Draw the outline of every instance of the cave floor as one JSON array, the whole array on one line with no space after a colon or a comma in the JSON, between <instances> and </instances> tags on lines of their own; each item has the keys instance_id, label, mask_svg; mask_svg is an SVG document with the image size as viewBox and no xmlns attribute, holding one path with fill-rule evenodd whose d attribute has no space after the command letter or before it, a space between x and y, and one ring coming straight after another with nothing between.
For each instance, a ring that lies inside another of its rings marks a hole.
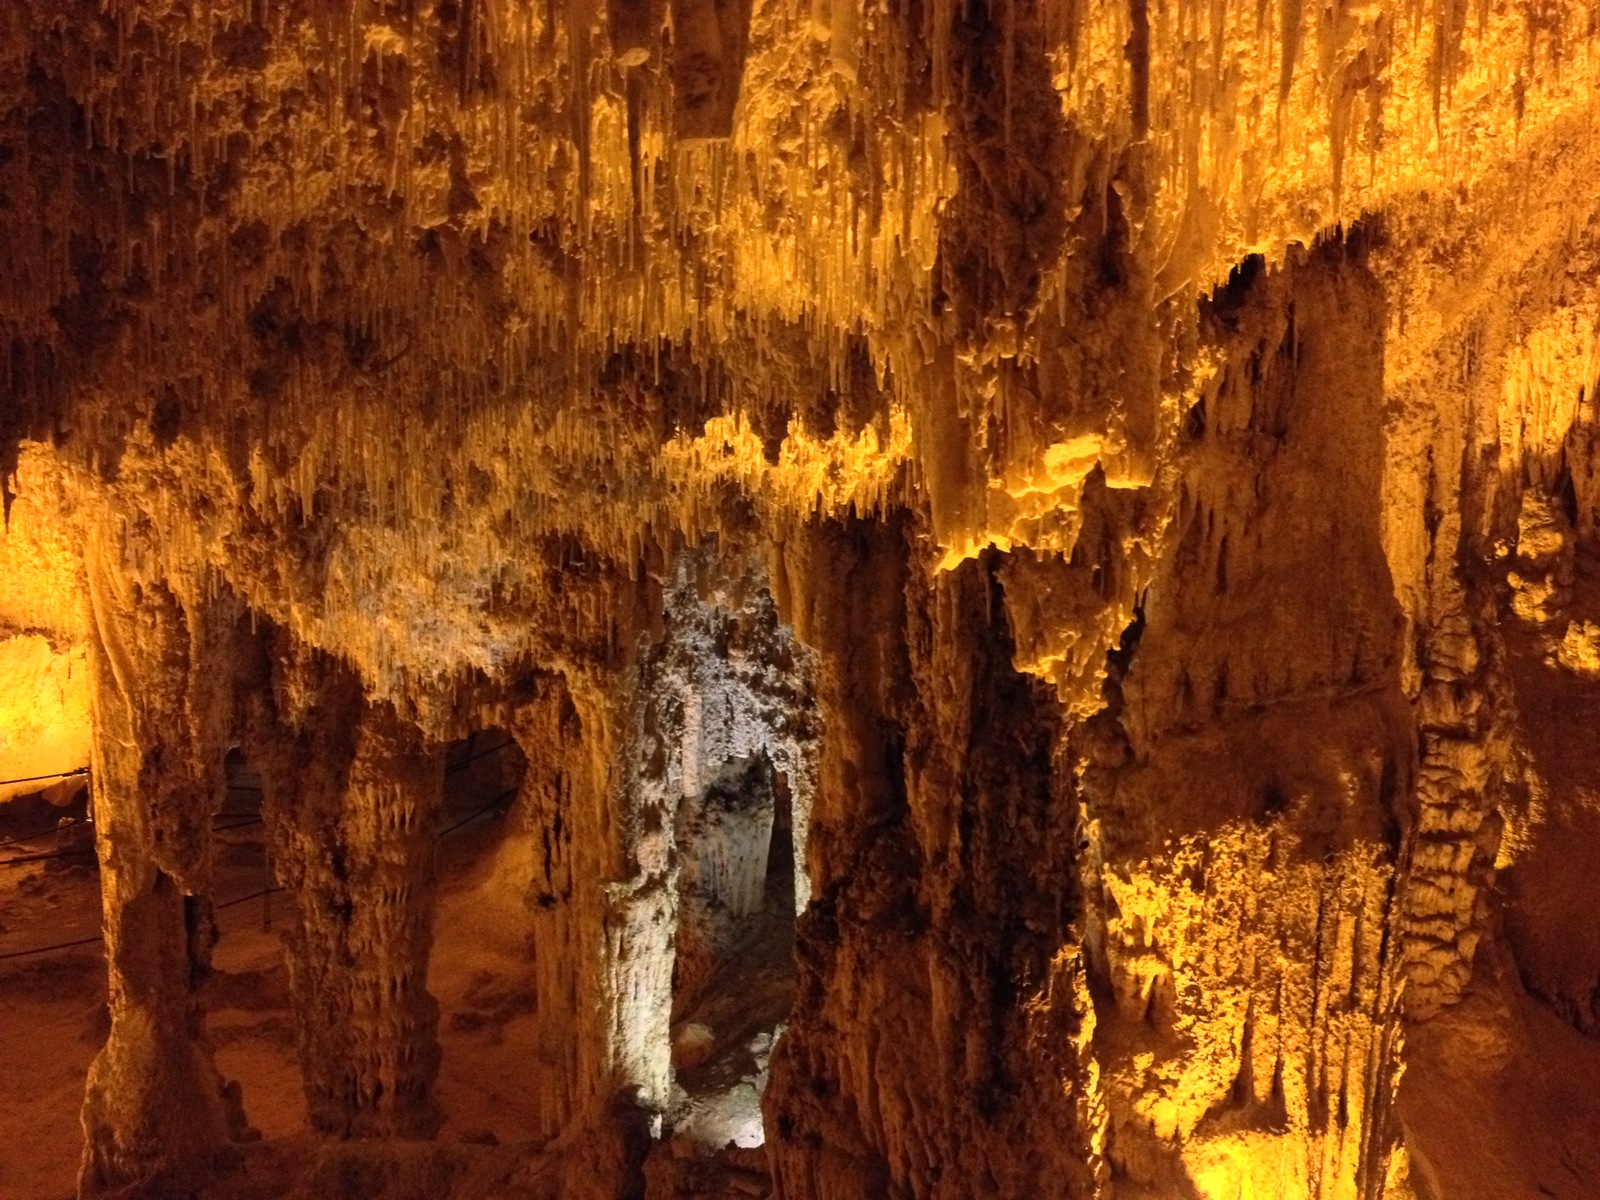
<instances>
[{"instance_id":1,"label":"cave floor","mask_svg":"<svg viewBox=\"0 0 1600 1200\"><path fill-rule=\"evenodd\" d=\"M81 1140L79 1116L88 1066L107 1035L106 964L99 942L46 954L0 959L0 1045L6 1048L4 1071L0 1071L0 1123L10 1134L0 1149L0 1196L8 1200L61 1200L74 1194ZM100 893L92 853L27 862L15 861L43 853L62 853L61 838L44 842L8 845L0 853L0 956L31 948L97 937L100 927ZM17 836L9 830L0 839Z\"/></svg>"},{"instance_id":2,"label":"cave floor","mask_svg":"<svg viewBox=\"0 0 1600 1200\"><path fill-rule=\"evenodd\" d=\"M440 890L428 986L439 1001L442 1062L435 1093L444 1118L436 1143L460 1147L446 1156L499 1161L527 1142L535 1121L528 1066L539 1054L529 991L518 982L527 969L526 955L485 908L506 890L498 854L505 827L487 815L440 840ZM261 826L258 821L219 833L216 882L218 941L205 994L208 1027L221 1074L242 1084L246 1116L264 1141L250 1150L232 1191L269 1194L324 1149L307 1128L281 934L291 916L288 897L280 891L264 906ZM0 1080L0 1126L23 1134L0 1148L0 1196L7 1200L67 1200L74 1195L81 1144L79 1113L88 1066L107 1035L105 958L99 943L0 960L0 1045L13 1049ZM718 1049L688 1073L672 1123L699 1134L658 1145L648 1168L652 1197L759 1197L768 1193L763 1150L733 1148L714 1154L702 1143L729 1123L759 1119L759 1096L772 1039L791 1002L793 920L772 908L755 919L734 965L717 974L688 1018L713 1028ZM53 838L43 849L73 855L0 865L0 954L97 937L100 925L99 881L87 828L74 838ZM5 847L0 856L30 858L41 849L33 844Z\"/></svg>"},{"instance_id":3,"label":"cave floor","mask_svg":"<svg viewBox=\"0 0 1600 1200\"><path fill-rule=\"evenodd\" d=\"M74 1195L81 1145L79 1114L87 1072L108 1031L105 958L102 945L96 943L0 960L0 1045L17 1048L0 1079L0 1120L7 1129L37 1133L11 1139L0 1152L0 1195L7 1200L63 1200ZM216 882L218 942L214 963L219 971L207 985L208 1024L221 1073L244 1084L247 1114L265 1137L279 1137L305 1129L305 1111L295 1054L287 984L278 932L263 930L261 825L257 822L220 831ZM100 886L87 826L65 834L4 847L0 867L0 955L97 938L101 921ZM281 930L286 907L281 893L270 898Z\"/></svg>"},{"instance_id":4,"label":"cave floor","mask_svg":"<svg viewBox=\"0 0 1600 1200\"><path fill-rule=\"evenodd\" d=\"M770 888L765 908L750 919L746 932L676 1026L675 1043L681 1044L683 1031L690 1028L707 1039L707 1048L687 1061L679 1059L673 1109L667 1117L676 1143L708 1150L732 1144L743 1149L759 1148L764 1142L761 1109L770 1053L794 1004L794 919L779 888Z\"/></svg>"}]
</instances>

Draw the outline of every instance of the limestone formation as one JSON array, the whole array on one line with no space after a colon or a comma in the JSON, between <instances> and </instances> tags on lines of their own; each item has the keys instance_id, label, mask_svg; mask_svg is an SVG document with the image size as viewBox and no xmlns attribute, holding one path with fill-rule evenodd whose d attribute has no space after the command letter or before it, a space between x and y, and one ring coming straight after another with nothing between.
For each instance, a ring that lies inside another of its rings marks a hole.
<instances>
[{"instance_id":1,"label":"limestone formation","mask_svg":"<svg viewBox=\"0 0 1600 1200\"><path fill-rule=\"evenodd\" d=\"M0 1087L0 1196L143 1198L995 1200L1582 1200L1600 1195L1600 791L1600 193L1600 39L1590 7L1565 0L1078 4L1073 0L0 0L0 850L0 1045L52 1047ZM98 929L77 937L60 916L93 895ZM72 1058L65 1089L27 1082Z\"/></svg>"}]
</instances>

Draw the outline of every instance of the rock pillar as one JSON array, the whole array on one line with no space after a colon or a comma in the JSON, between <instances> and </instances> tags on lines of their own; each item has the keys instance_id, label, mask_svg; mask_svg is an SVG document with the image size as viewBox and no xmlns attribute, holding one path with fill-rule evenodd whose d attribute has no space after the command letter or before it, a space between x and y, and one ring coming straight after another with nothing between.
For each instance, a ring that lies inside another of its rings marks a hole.
<instances>
[{"instance_id":1,"label":"rock pillar","mask_svg":"<svg viewBox=\"0 0 1600 1200\"><path fill-rule=\"evenodd\" d=\"M110 523L92 532L85 555L95 620L91 662L94 737L92 774L109 980L110 1036L90 1069L82 1117L86 1138L79 1185L82 1195L169 1195L191 1169L207 1169L213 1155L245 1130L235 1088L227 1090L213 1063L198 996L215 938L208 898L211 818L222 805L226 666L210 660L226 640L213 611L191 598L180 599L163 581L136 581L124 565L122 536Z\"/></svg>"},{"instance_id":2,"label":"rock pillar","mask_svg":"<svg viewBox=\"0 0 1600 1200\"><path fill-rule=\"evenodd\" d=\"M299 1048L311 1124L321 1131L353 1137L430 1137L440 1123L431 1092L438 1068L437 1004L426 988L435 894L435 842L443 792L443 753L386 704L369 704L330 667L318 700L275 739L264 739L260 762L267 818L274 842L280 880L294 895L298 919L288 942Z\"/></svg>"},{"instance_id":3,"label":"rock pillar","mask_svg":"<svg viewBox=\"0 0 1600 1200\"><path fill-rule=\"evenodd\" d=\"M1384 301L1357 245L1331 242L1222 290L1207 309L1204 329L1222 366L1189 418L1182 448L1186 468L1168 548L1151 584L1125 679L1083 740L1087 941L1100 1021L1097 1042L1109 1113L1109 1157L1118 1186L1163 1195L1367 1198L1382 1195L1393 1134L1389 1119L1398 1059L1399 865L1407 829L1415 825L1416 729L1400 685L1401 616L1382 550Z\"/></svg>"},{"instance_id":4,"label":"rock pillar","mask_svg":"<svg viewBox=\"0 0 1600 1200\"><path fill-rule=\"evenodd\" d=\"M907 528L850 522L798 529L783 550L791 621L819 657L818 704L824 735L810 837L811 904L797 923L798 997L792 1022L775 1049L764 1113L778 1195L787 1200L1092 1194L1091 1074L1082 1067L1091 1020L1075 943L1074 808L1058 770L1058 710L1052 691L1015 671L994 553L933 576L914 560Z\"/></svg>"},{"instance_id":5,"label":"rock pillar","mask_svg":"<svg viewBox=\"0 0 1600 1200\"><path fill-rule=\"evenodd\" d=\"M599 1200L636 1192L651 1128L667 1104L670 1081L670 1017L674 912L668 818L642 812L636 785L639 751L637 711L623 682L628 673L607 668L579 670L542 679L535 695L513 711L509 724L529 763L521 803L535 847L527 898L539 1051L529 1077L541 1100L537 1137L565 1141L563 1196Z\"/></svg>"},{"instance_id":6,"label":"rock pillar","mask_svg":"<svg viewBox=\"0 0 1600 1200\"><path fill-rule=\"evenodd\" d=\"M582 782L600 856L598 877L604 881L596 899L600 954L599 997L606 1024L603 1036L603 1074L606 1084L650 1114L665 1109L671 1082L670 1053L671 990L676 909L676 868L672 858L672 815L655 789L640 787L639 720L634 687L623 687L619 679L589 677L576 680L572 695L584 734Z\"/></svg>"}]
</instances>

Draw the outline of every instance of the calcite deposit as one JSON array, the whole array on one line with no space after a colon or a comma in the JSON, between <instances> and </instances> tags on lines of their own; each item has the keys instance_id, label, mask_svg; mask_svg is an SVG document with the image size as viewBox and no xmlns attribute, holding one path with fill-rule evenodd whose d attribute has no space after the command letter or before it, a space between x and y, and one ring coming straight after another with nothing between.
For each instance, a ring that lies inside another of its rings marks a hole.
<instances>
[{"instance_id":1,"label":"calcite deposit","mask_svg":"<svg viewBox=\"0 0 1600 1200\"><path fill-rule=\"evenodd\" d=\"M1577 0L1210 0L0 0L0 873L0 1106L0 1196L15 1197L672 1200L770 1195L778 1200L1593 1200L1600 1192L1600 419L1600 33ZM101 922L85 934L65 918L95 888Z\"/></svg>"}]
</instances>

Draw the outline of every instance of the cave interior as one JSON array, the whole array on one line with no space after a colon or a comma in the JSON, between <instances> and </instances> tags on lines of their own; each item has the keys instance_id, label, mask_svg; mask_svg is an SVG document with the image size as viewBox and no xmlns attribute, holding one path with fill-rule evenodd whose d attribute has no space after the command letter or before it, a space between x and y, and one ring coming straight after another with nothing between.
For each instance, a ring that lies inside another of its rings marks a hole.
<instances>
[{"instance_id":1,"label":"cave interior","mask_svg":"<svg viewBox=\"0 0 1600 1200\"><path fill-rule=\"evenodd\" d=\"M1580 0L605 0L0 0L0 1198L53 1200L1597 1200L1600 1179L1600 24Z\"/></svg>"}]
</instances>

